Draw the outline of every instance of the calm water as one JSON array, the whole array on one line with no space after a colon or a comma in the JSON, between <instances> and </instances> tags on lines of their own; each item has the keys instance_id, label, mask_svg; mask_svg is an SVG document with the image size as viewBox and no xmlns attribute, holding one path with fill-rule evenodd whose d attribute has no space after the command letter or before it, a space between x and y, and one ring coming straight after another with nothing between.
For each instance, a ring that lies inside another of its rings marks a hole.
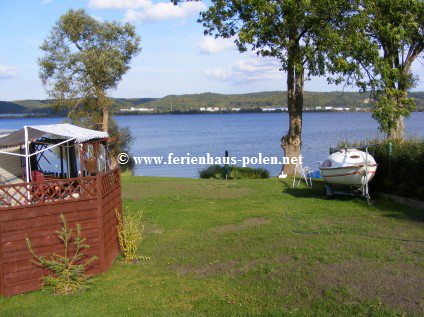
<instances>
[{"instance_id":1,"label":"calm water","mask_svg":"<svg viewBox=\"0 0 424 317\"><path fill-rule=\"evenodd\" d=\"M288 113L254 113L252 114L228 114L172 115L120 116L116 117L120 125L129 127L136 138L131 150L131 154L137 156L162 156L167 158L170 152L177 156L204 156L208 153L212 156L224 156L225 149L229 151L229 155L237 158L258 156L258 152L270 157L282 157L283 153L279 145L281 136L286 133L288 125ZM336 145L339 140L357 141L375 137L378 135L377 124L371 117L371 113L304 113L303 139L302 154L304 158L304 165L316 170L318 161L323 161L328 154L329 147ZM198 170L205 166L195 165L137 165L135 175L156 176L191 177L198 177ZM25 125L60 123L62 118L19 118L8 119L0 118L0 129L18 129ZM407 134L424 137L424 113L413 113L410 119L406 120ZM272 165L260 166L269 169L272 175L277 175L282 168L278 165Z\"/></svg>"}]
</instances>

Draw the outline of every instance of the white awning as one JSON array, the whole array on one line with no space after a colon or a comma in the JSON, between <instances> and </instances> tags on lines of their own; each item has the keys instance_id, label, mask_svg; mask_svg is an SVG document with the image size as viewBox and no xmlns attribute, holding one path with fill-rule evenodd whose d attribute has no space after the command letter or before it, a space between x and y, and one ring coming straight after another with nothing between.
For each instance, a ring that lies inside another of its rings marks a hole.
<instances>
[{"instance_id":1,"label":"white awning","mask_svg":"<svg viewBox=\"0 0 424 317\"><path fill-rule=\"evenodd\" d=\"M75 139L75 143L82 143L90 140L97 139L107 138L108 134L104 132L88 129L76 126L66 123L61 124L41 125L27 126L28 134L28 141L34 140L47 134L50 134L71 139ZM25 132L25 127L4 137L0 138L0 148L8 147L12 146L21 145L26 143Z\"/></svg>"},{"instance_id":2,"label":"white awning","mask_svg":"<svg viewBox=\"0 0 424 317\"><path fill-rule=\"evenodd\" d=\"M14 129L16 130L8 129L0 129L0 138L8 135L18 130Z\"/></svg>"}]
</instances>

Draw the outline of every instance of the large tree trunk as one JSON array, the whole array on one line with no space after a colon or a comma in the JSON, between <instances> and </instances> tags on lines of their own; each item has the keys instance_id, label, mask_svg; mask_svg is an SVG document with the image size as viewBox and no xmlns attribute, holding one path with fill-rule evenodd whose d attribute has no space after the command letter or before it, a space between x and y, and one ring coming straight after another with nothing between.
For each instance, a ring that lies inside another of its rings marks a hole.
<instances>
[{"instance_id":1,"label":"large tree trunk","mask_svg":"<svg viewBox=\"0 0 424 317\"><path fill-rule=\"evenodd\" d=\"M109 105L104 105L103 108L103 115L102 126L102 130L105 132L109 132L110 114L110 112Z\"/></svg>"},{"instance_id":2,"label":"large tree trunk","mask_svg":"<svg viewBox=\"0 0 424 317\"><path fill-rule=\"evenodd\" d=\"M284 151L286 157L290 158L290 162L293 157L299 158L300 154L301 142L302 120L303 95L304 83L304 71L302 65L295 64L294 61L295 48L291 48L288 53L293 54L291 59L289 55L287 76L288 96L289 127L288 133L281 138L281 145ZM292 163L283 165L282 173L289 175L293 175L295 170L296 164L290 164Z\"/></svg>"},{"instance_id":3,"label":"large tree trunk","mask_svg":"<svg viewBox=\"0 0 424 317\"><path fill-rule=\"evenodd\" d=\"M397 117L396 123L396 127L395 127L389 131L389 138L400 140L402 141L404 137L404 131L405 125L404 120L404 116L400 115L398 119ZM398 89L402 92L402 98L407 98L408 94L407 89L403 84L404 83L400 81ZM400 108L404 106L402 103L402 99L398 98L394 98L390 96L393 100L393 102L396 102L396 107Z\"/></svg>"},{"instance_id":4,"label":"large tree trunk","mask_svg":"<svg viewBox=\"0 0 424 317\"><path fill-rule=\"evenodd\" d=\"M102 129L104 132L108 132L110 137L110 130L109 132L111 118L110 117L110 102L108 99L106 102L106 106L103 107L103 116ZM111 152L110 155L110 165L111 169L112 169L118 166L117 158ZM117 141L112 139L112 142L116 142Z\"/></svg>"},{"instance_id":5,"label":"large tree trunk","mask_svg":"<svg viewBox=\"0 0 424 317\"><path fill-rule=\"evenodd\" d=\"M110 99L100 90L97 91L98 97L99 105L102 109L102 131L106 132L110 134L110 123L111 119L110 115L110 111L112 104ZM117 159L114 155L110 155L110 167L113 168L117 167L118 165Z\"/></svg>"},{"instance_id":6,"label":"large tree trunk","mask_svg":"<svg viewBox=\"0 0 424 317\"><path fill-rule=\"evenodd\" d=\"M401 140L403 140L404 136L404 130L405 126L404 121L404 117L402 116L400 116L397 121L396 124L396 128L391 131L390 134L390 138Z\"/></svg>"},{"instance_id":7,"label":"large tree trunk","mask_svg":"<svg viewBox=\"0 0 424 317\"><path fill-rule=\"evenodd\" d=\"M102 131L105 132L109 133L110 121L110 109L112 104L110 99L106 96L105 92L100 87L96 87L95 90L99 108L102 110Z\"/></svg>"},{"instance_id":8,"label":"large tree trunk","mask_svg":"<svg viewBox=\"0 0 424 317\"><path fill-rule=\"evenodd\" d=\"M404 138L404 128L405 130L404 116L400 116L397 120L396 124L396 128L390 133L392 138L397 139L402 141ZM399 90L403 91L402 92L403 98L407 98L408 94L406 85L404 81L400 81L399 86ZM397 101L397 105L401 107L404 107L399 99ZM409 69L404 69L405 72L409 71L407 70Z\"/></svg>"}]
</instances>

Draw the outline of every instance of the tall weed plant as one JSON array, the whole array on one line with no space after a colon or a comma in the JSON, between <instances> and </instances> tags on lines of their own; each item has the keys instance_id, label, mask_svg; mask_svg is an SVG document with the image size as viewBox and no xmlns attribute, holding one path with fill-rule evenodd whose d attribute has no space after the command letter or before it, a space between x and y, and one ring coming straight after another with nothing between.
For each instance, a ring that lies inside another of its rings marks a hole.
<instances>
[{"instance_id":1,"label":"tall weed plant","mask_svg":"<svg viewBox=\"0 0 424 317\"><path fill-rule=\"evenodd\" d=\"M126 263L131 262L135 262L141 260L149 260L149 258L147 257L137 255L138 247L143 238L144 225L141 224L142 212L138 212L138 213L134 215L130 213L127 206L127 212L124 220L121 214L117 208L115 209L115 213L117 220L118 241L122 253L123 261Z\"/></svg>"}]
</instances>

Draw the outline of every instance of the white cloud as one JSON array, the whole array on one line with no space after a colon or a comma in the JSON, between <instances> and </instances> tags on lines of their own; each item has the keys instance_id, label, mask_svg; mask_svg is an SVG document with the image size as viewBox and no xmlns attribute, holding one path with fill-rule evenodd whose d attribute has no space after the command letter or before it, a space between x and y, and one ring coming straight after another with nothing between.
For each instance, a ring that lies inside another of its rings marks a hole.
<instances>
[{"instance_id":1,"label":"white cloud","mask_svg":"<svg viewBox=\"0 0 424 317\"><path fill-rule=\"evenodd\" d=\"M17 74L17 70L16 68L12 66L2 65L0 63L0 79L15 77Z\"/></svg>"},{"instance_id":2,"label":"white cloud","mask_svg":"<svg viewBox=\"0 0 424 317\"><path fill-rule=\"evenodd\" d=\"M104 19L102 17L98 16L96 16L92 15L92 19L93 18L99 22L104 22Z\"/></svg>"},{"instance_id":3,"label":"white cloud","mask_svg":"<svg viewBox=\"0 0 424 317\"><path fill-rule=\"evenodd\" d=\"M45 5L49 4L53 2L53 0L42 0L41 4L44 5Z\"/></svg>"},{"instance_id":4,"label":"white cloud","mask_svg":"<svg viewBox=\"0 0 424 317\"><path fill-rule=\"evenodd\" d=\"M222 69L216 68L218 69L213 69L206 71L206 75L210 78L219 80L224 81L230 80L232 76L232 70L230 69Z\"/></svg>"},{"instance_id":5,"label":"white cloud","mask_svg":"<svg viewBox=\"0 0 424 317\"><path fill-rule=\"evenodd\" d=\"M143 8L152 4L151 0L90 0L88 4L89 7L99 9L130 9Z\"/></svg>"},{"instance_id":6,"label":"white cloud","mask_svg":"<svg viewBox=\"0 0 424 317\"><path fill-rule=\"evenodd\" d=\"M148 6L146 6L141 10L135 10L131 9L126 12L125 17L125 22L139 22L141 23L154 22L167 19L182 18L186 18L190 16L198 13L206 8L205 3L194 1L196 2L185 2L180 5L176 6L169 2L160 2L156 4L152 4Z\"/></svg>"},{"instance_id":7,"label":"white cloud","mask_svg":"<svg viewBox=\"0 0 424 317\"><path fill-rule=\"evenodd\" d=\"M206 76L211 79L222 81L245 82L249 82L269 80L277 80L282 79L282 73L278 70L282 67L277 59L260 57L255 56L245 60L238 60L230 69L214 69L206 71Z\"/></svg>"},{"instance_id":8,"label":"white cloud","mask_svg":"<svg viewBox=\"0 0 424 317\"><path fill-rule=\"evenodd\" d=\"M180 18L186 18L201 11L206 9L206 5L200 1L196 1L184 2L179 5L175 5L168 1L159 2L155 3L151 0L90 0L88 4L89 7L99 9L126 9L125 18L125 22L141 22L139 23L153 22L167 19Z\"/></svg>"},{"instance_id":9,"label":"white cloud","mask_svg":"<svg viewBox=\"0 0 424 317\"><path fill-rule=\"evenodd\" d=\"M203 38L199 44L202 53L209 54L215 53L228 49L233 48L235 47L234 38L224 39L226 38L220 38L214 39L216 38L209 36L207 36Z\"/></svg>"}]
</instances>

